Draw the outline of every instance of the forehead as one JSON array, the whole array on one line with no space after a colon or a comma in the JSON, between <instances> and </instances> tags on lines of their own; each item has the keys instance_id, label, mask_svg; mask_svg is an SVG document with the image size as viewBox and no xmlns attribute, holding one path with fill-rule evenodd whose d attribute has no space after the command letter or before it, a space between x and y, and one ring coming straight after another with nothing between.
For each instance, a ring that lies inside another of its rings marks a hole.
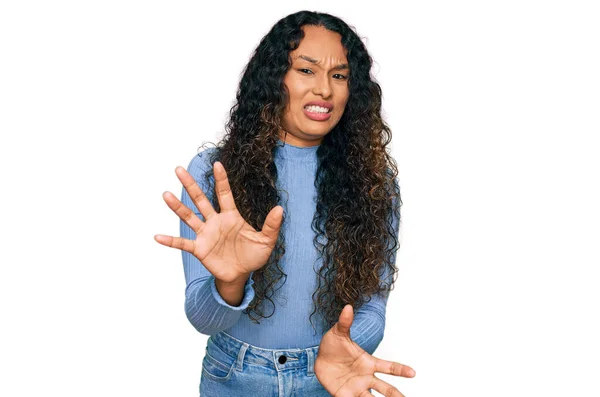
<instances>
[{"instance_id":1,"label":"forehead","mask_svg":"<svg viewBox=\"0 0 600 397\"><path fill-rule=\"evenodd\" d=\"M295 60L299 55L303 54L319 60L330 61L338 63L347 63L346 55L347 51L343 46L341 42L341 35L321 27L307 25L302 27L304 33L304 37L301 41L298 48L290 53L292 60Z\"/></svg>"}]
</instances>

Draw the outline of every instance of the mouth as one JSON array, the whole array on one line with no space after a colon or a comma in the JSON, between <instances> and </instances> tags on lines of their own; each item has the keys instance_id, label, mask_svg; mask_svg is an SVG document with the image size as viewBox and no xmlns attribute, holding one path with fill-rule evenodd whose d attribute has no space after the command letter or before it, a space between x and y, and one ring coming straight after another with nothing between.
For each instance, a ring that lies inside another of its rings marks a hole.
<instances>
[{"instance_id":1,"label":"mouth","mask_svg":"<svg viewBox=\"0 0 600 397\"><path fill-rule=\"evenodd\" d=\"M314 100L305 104L304 107L305 111L312 113L327 114L332 112L333 108L333 104L329 102L320 100Z\"/></svg>"},{"instance_id":2,"label":"mouth","mask_svg":"<svg viewBox=\"0 0 600 397\"><path fill-rule=\"evenodd\" d=\"M304 110L311 113L322 114L328 114L332 112L332 108L323 107L314 105L306 105L308 106L304 106Z\"/></svg>"},{"instance_id":3,"label":"mouth","mask_svg":"<svg viewBox=\"0 0 600 397\"><path fill-rule=\"evenodd\" d=\"M316 121L323 121L328 120L331 116L331 109L322 108L313 106L305 106L303 110L305 115L310 119Z\"/></svg>"}]
</instances>

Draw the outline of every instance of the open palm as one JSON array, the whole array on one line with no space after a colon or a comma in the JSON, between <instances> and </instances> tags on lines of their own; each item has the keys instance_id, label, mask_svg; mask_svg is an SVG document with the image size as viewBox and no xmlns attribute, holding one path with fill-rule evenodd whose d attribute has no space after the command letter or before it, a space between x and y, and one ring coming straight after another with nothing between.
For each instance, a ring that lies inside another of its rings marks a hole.
<instances>
[{"instance_id":1,"label":"open palm","mask_svg":"<svg viewBox=\"0 0 600 397\"><path fill-rule=\"evenodd\" d=\"M396 397L405 397L396 388L375 376L376 372L405 377L415 377L415 372L411 367L398 363L377 358L369 354L350 338L350 329L353 319L353 309L351 305L346 305L339 316L339 321L322 337L315 365L315 373L322 386L335 397L373 396L368 389L374 389L385 396Z\"/></svg>"},{"instance_id":2,"label":"open palm","mask_svg":"<svg viewBox=\"0 0 600 397\"><path fill-rule=\"evenodd\" d=\"M163 197L168 206L196 233L196 239L192 240L156 234L155 239L159 244L186 251L198 258L210 273L217 279L227 282L234 282L239 278L260 268L266 264L278 238L282 220L283 208L279 206L274 207L267 216L261 231L257 231L243 219L235 204L225 169L220 162L215 162L214 167L215 188L221 212L217 213L207 197L190 174L182 167L176 167L176 173L193 202L205 219L204 222L189 208L170 192L164 192Z\"/></svg>"}]
</instances>

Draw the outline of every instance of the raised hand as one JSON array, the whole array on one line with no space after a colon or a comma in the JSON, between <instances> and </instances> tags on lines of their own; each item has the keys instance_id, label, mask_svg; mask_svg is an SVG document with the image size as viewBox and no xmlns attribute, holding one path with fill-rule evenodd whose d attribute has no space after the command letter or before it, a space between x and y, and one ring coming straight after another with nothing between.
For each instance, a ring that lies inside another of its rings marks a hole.
<instances>
[{"instance_id":1,"label":"raised hand","mask_svg":"<svg viewBox=\"0 0 600 397\"><path fill-rule=\"evenodd\" d=\"M215 162L214 167L215 188L221 212L217 213L207 197L197 184L192 176L182 167L177 167L175 172L193 202L205 219L204 222L190 209L183 204L176 196L169 192L163 193L163 198L167 204L197 235L194 241L182 238L156 234L155 240L162 245L187 251L199 259L209 272L217 279L227 283L233 283L265 265L277 241L281 225L283 210L282 206L275 206L267 215L261 231L257 231L244 220L236 207L225 169L220 162Z\"/></svg>"},{"instance_id":2,"label":"raised hand","mask_svg":"<svg viewBox=\"0 0 600 397\"><path fill-rule=\"evenodd\" d=\"M322 386L334 397L374 396L368 389L374 389L383 395L391 397L405 397L397 388L374 376L376 372L405 377L415 377L415 372L411 367L395 362L379 359L369 354L350 339L350 330L353 320L353 309L351 305L346 305L339 316L339 321L322 337L315 365L315 373Z\"/></svg>"}]
</instances>

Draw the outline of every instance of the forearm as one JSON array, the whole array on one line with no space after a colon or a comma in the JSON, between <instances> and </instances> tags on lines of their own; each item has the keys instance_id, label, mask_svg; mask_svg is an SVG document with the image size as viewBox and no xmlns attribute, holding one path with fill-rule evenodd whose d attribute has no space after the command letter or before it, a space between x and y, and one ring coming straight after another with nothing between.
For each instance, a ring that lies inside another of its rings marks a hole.
<instances>
[{"instance_id":1,"label":"forearm","mask_svg":"<svg viewBox=\"0 0 600 397\"><path fill-rule=\"evenodd\" d=\"M247 279L242 287L232 288L232 286L226 286L223 291L226 296L221 296L215 279L211 274L209 277L195 280L186 288L185 313L190 322L198 332L208 335L213 335L234 325L238 320L243 310L246 309L254 297L253 281L251 276ZM229 295L233 291L239 298ZM241 288L241 292L237 289Z\"/></svg>"},{"instance_id":2,"label":"forearm","mask_svg":"<svg viewBox=\"0 0 600 397\"><path fill-rule=\"evenodd\" d=\"M385 311L374 310L371 306L368 310L358 311L355 315L353 323L350 329L351 339L369 354L373 355L382 340L383 340L385 327Z\"/></svg>"},{"instance_id":3,"label":"forearm","mask_svg":"<svg viewBox=\"0 0 600 397\"><path fill-rule=\"evenodd\" d=\"M218 281L214 277L197 258L187 251L181 250L186 283L185 296L185 313L191 324L201 333L211 335L231 327L237 322L243 310L247 308L254 296L252 273L242 276L229 284ZM212 167L207 157L209 153L205 151L193 158L188 167L188 171L194 178L201 189L210 198L214 191L205 181L204 175ZM181 202L191 210L202 222L206 221L196 207L185 188L182 187ZM193 241L197 237L194 231L181 219L180 224L180 237Z\"/></svg>"}]
</instances>

